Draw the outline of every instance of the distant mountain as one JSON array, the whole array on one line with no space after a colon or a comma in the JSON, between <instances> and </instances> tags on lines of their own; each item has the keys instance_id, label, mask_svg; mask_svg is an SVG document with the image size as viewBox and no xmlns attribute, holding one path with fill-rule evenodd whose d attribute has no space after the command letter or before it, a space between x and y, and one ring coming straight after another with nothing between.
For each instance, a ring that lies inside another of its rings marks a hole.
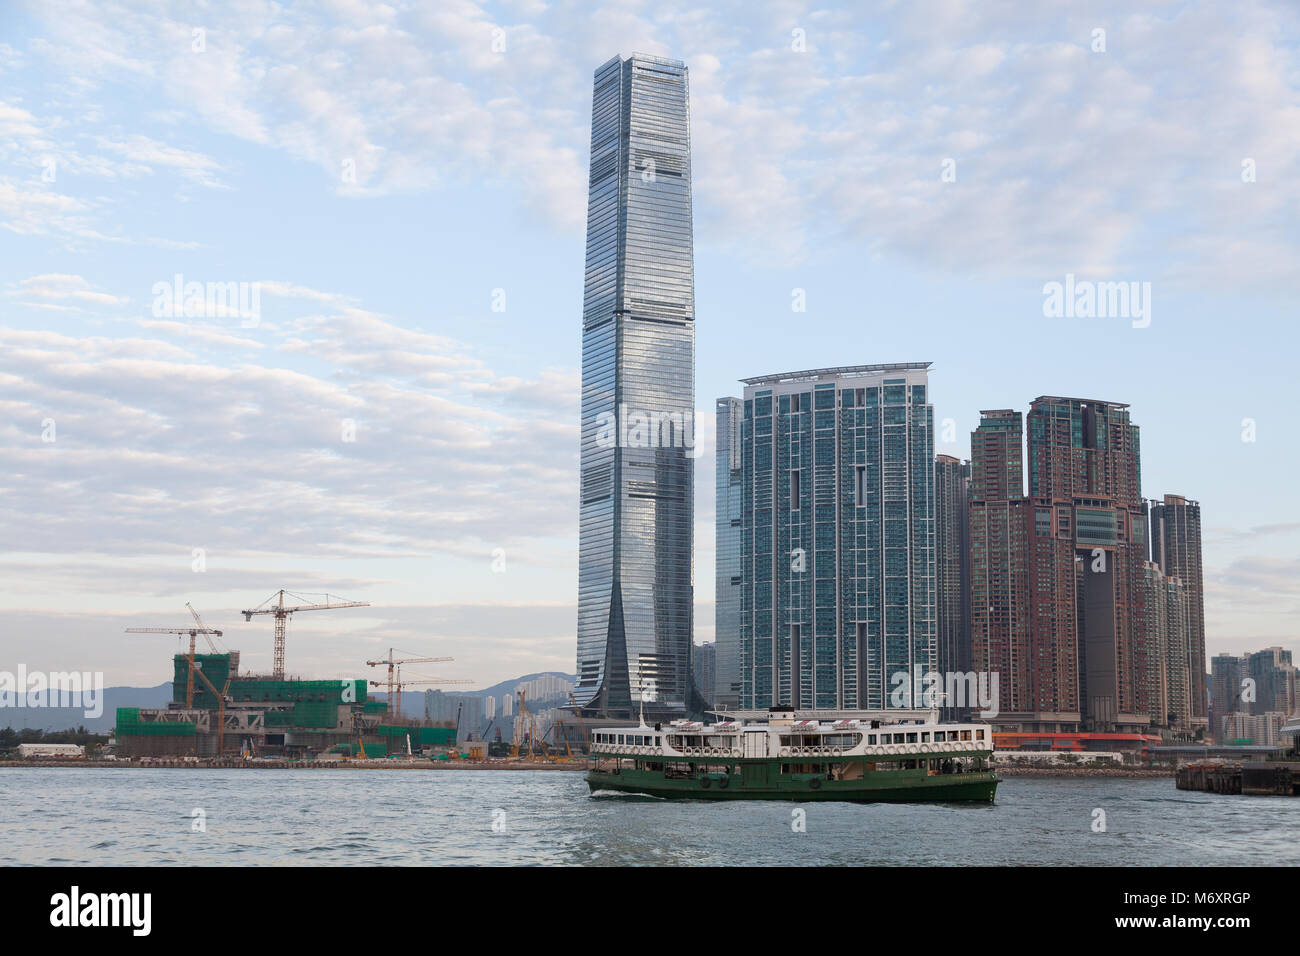
<instances>
[{"instance_id":1,"label":"distant mountain","mask_svg":"<svg viewBox=\"0 0 1300 956\"><path fill-rule=\"evenodd\" d=\"M467 691L463 693L479 696L492 696L497 697L512 692L517 685L546 676L554 676L576 685L576 675L552 671L534 673L501 682L488 688L481 690Z\"/></svg>"},{"instance_id":2,"label":"distant mountain","mask_svg":"<svg viewBox=\"0 0 1300 956\"><path fill-rule=\"evenodd\" d=\"M51 731L59 731L83 726L90 731L103 733L112 729L116 721L116 708L121 707L137 707L146 708L165 707L172 697L172 683L165 683L152 687L107 687L102 692L102 714L97 718L86 718L81 707L42 708L8 707L0 711L0 724L18 730L25 727Z\"/></svg>"}]
</instances>

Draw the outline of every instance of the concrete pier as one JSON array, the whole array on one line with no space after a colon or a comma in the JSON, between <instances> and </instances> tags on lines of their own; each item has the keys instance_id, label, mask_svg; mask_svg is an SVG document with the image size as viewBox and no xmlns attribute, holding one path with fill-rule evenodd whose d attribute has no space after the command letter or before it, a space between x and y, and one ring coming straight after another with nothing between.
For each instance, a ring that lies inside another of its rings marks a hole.
<instances>
[{"instance_id":1,"label":"concrete pier","mask_svg":"<svg viewBox=\"0 0 1300 956\"><path fill-rule=\"evenodd\" d=\"M1249 761L1241 763L1205 764L1186 764L1177 769L1175 776L1177 789L1236 795L1283 796L1300 796L1300 762Z\"/></svg>"}]
</instances>

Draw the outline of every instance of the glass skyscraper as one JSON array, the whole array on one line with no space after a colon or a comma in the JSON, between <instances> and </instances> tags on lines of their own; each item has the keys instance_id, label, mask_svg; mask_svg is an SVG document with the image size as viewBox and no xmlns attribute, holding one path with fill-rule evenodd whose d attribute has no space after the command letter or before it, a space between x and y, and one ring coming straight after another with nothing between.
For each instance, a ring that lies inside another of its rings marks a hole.
<instances>
[{"instance_id":1,"label":"glass skyscraper","mask_svg":"<svg viewBox=\"0 0 1300 956\"><path fill-rule=\"evenodd\" d=\"M715 707L737 708L739 704L741 686L740 681L741 560L740 551L742 517L741 508L742 497L741 436L743 421L743 403L739 398L725 397L716 401L715 486L716 495L715 532L716 559L715 566L715 647L716 661L712 699Z\"/></svg>"},{"instance_id":2,"label":"glass skyscraper","mask_svg":"<svg viewBox=\"0 0 1300 956\"><path fill-rule=\"evenodd\" d=\"M611 717L632 716L644 700L646 716L677 716L699 708L691 675L693 578L694 333L693 260L687 68L679 61L637 54L613 58L596 70L593 98L583 322L577 684L574 697L586 712Z\"/></svg>"},{"instance_id":3,"label":"glass skyscraper","mask_svg":"<svg viewBox=\"0 0 1300 956\"><path fill-rule=\"evenodd\" d=\"M740 707L761 708L777 705L829 709L880 709L892 706L895 688L910 688L937 665L935 569L933 410L927 392L927 363L832 368L745 379L741 434L741 534Z\"/></svg>"}]
</instances>

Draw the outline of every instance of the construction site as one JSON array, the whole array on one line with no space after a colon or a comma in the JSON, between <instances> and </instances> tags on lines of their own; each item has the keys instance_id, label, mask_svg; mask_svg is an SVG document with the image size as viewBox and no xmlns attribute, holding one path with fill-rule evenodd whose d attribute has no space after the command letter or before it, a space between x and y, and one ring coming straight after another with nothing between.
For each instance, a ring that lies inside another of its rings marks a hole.
<instances>
[{"instance_id":1,"label":"construction site","mask_svg":"<svg viewBox=\"0 0 1300 956\"><path fill-rule=\"evenodd\" d=\"M289 618L300 612L369 606L364 602L335 600L315 601L282 589L261 605L241 612L247 622L262 614L274 618L272 673L240 672L240 651L217 647L223 631L205 626L198 613L187 603L194 623L175 628L151 627L126 628L127 633L189 636L188 651L172 656L172 697L166 708L117 707L115 742L117 756L131 759L229 761L443 761L551 763L578 760L561 721L554 745L548 745L529 714L524 693L517 694L518 706L509 730L513 742L504 742L499 727L491 739L458 739L459 714L455 721L433 721L401 714L402 691L411 686L470 684L474 681L403 675L402 665L447 662L453 658L407 655L391 647L385 658L364 661L366 667L382 669L376 679L307 680L285 675L285 636ZM198 653L197 642L202 636L209 652ZM384 690L382 699L369 692Z\"/></svg>"}]
</instances>

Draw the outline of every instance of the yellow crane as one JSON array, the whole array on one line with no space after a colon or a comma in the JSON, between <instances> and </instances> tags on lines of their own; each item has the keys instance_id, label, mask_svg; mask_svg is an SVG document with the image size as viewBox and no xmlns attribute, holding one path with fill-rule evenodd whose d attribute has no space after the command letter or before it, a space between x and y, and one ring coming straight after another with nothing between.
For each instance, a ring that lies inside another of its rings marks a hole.
<instances>
[{"instance_id":1,"label":"yellow crane","mask_svg":"<svg viewBox=\"0 0 1300 956\"><path fill-rule=\"evenodd\" d=\"M285 671L285 633L288 618L295 613L305 611L370 606L368 602L360 602L333 600L331 594L315 595L304 595L281 589L256 608L242 610L247 622L255 615L270 614L274 615L273 677L277 680L283 680ZM325 602L307 603L285 607L286 594L296 600L307 601L314 596L324 596Z\"/></svg>"},{"instance_id":2,"label":"yellow crane","mask_svg":"<svg viewBox=\"0 0 1300 956\"><path fill-rule=\"evenodd\" d=\"M126 628L125 633L170 634L180 636L188 634L190 639L187 657L187 676L186 705L187 709L193 706L196 643L196 636L202 633L213 653L220 653L211 639L211 635L222 636L222 630L206 628L188 601L186 605L194 617L196 624L192 627L172 628L146 627Z\"/></svg>"}]
</instances>

